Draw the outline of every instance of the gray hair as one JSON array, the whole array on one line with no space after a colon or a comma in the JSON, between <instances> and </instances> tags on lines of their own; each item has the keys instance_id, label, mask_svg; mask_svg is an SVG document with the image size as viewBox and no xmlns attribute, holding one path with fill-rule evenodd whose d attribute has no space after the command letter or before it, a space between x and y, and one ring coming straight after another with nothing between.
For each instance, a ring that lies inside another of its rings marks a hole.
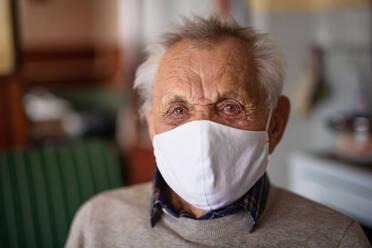
<instances>
[{"instance_id":1,"label":"gray hair","mask_svg":"<svg viewBox=\"0 0 372 248\"><path fill-rule=\"evenodd\" d=\"M211 46L225 37L234 37L244 41L253 48L253 55L256 66L258 81L263 85L266 92L266 103L270 109L275 108L278 99L282 91L285 72L285 59L279 47L264 33L260 33L249 27L241 27L232 17L228 17L217 15L213 15L205 19L205 18L195 16L191 19L183 18L183 22L176 28L175 32L165 33L161 42L147 46L146 51L149 57L141 64L137 70L133 88L138 91L141 101L141 105L140 112L141 116L152 108L152 97L155 79L159 63L162 57L168 48L180 41L186 39L199 41L201 45L207 45Z\"/></svg>"}]
</instances>

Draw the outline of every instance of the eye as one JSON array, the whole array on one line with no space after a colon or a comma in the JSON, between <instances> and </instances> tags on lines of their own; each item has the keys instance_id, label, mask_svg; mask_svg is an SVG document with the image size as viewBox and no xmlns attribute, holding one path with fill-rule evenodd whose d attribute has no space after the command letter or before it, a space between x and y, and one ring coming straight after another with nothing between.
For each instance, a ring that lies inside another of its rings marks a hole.
<instances>
[{"instance_id":1,"label":"eye","mask_svg":"<svg viewBox=\"0 0 372 248\"><path fill-rule=\"evenodd\" d=\"M228 102L228 103L223 104L222 109L222 113L228 115L236 115L241 113L242 111L242 106L241 108L240 104L232 102Z\"/></svg>"},{"instance_id":2,"label":"eye","mask_svg":"<svg viewBox=\"0 0 372 248\"><path fill-rule=\"evenodd\" d=\"M188 110L184 107L178 106L180 107L176 107L173 111L173 113L177 116L179 116L185 114L187 111Z\"/></svg>"},{"instance_id":3,"label":"eye","mask_svg":"<svg viewBox=\"0 0 372 248\"><path fill-rule=\"evenodd\" d=\"M167 121L171 123L172 124L177 125L183 122L189 118L190 114L188 107L182 104L176 104L176 106L174 106L171 108L170 109L167 116Z\"/></svg>"},{"instance_id":4,"label":"eye","mask_svg":"<svg viewBox=\"0 0 372 248\"><path fill-rule=\"evenodd\" d=\"M227 104L226 106L225 104L224 110L227 112L232 113L236 113L240 111L240 106L236 104Z\"/></svg>"},{"instance_id":5,"label":"eye","mask_svg":"<svg viewBox=\"0 0 372 248\"><path fill-rule=\"evenodd\" d=\"M217 109L218 113L221 117L231 121L244 118L245 114L245 109L243 105L237 101L233 99L227 99L217 104Z\"/></svg>"}]
</instances>

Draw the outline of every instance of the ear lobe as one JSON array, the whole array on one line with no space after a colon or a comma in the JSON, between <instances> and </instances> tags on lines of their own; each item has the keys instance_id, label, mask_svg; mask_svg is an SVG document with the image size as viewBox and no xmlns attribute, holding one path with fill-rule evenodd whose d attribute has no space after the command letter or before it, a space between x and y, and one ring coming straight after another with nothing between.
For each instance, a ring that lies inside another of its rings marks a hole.
<instances>
[{"instance_id":1,"label":"ear lobe","mask_svg":"<svg viewBox=\"0 0 372 248\"><path fill-rule=\"evenodd\" d=\"M277 105L272 115L272 120L270 124L269 131L268 131L270 143L269 146L269 153L271 154L279 143L285 130L288 121L290 110L290 104L289 100L285 95L284 97L283 95L279 97Z\"/></svg>"},{"instance_id":2,"label":"ear lobe","mask_svg":"<svg viewBox=\"0 0 372 248\"><path fill-rule=\"evenodd\" d=\"M151 141L152 143L153 137L155 134L153 123L153 115L151 111L149 113L148 111L145 115L146 122L147 126L148 134Z\"/></svg>"}]
</instances>

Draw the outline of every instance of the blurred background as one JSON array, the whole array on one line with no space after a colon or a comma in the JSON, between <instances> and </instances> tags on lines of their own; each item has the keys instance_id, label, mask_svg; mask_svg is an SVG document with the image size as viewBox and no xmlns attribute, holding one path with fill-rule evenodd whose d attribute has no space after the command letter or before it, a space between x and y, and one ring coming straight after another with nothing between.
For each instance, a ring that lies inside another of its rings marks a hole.
<instances>
[{"instance_id":1,"label":"blurred background","mask_svg":"<svg viewBox=\"0 0 372 248\"><path fill-rule=\"evenodd\" d=\"M233 16L242 25L250 25L264 32L268 32L283 50L287 58L287 75L283 92L292 102L292 111L286 132L280 145L270 158L269 175L273 184L283 187L333 208L357 219L362 225L367 234L371 236L372 220L372 5L371 0L202 0L108 0L0 0L0 216L1 247L57 247L63 246L73 216L79 206L94 194L111 188L150 181L155 164L145 127L138 117L138 99L132 90L134 72L145 56L143 50L149 43L157 41L161 33L170 31L180 16L207 15L215 12Z\"/></svg>"}]
</instances>

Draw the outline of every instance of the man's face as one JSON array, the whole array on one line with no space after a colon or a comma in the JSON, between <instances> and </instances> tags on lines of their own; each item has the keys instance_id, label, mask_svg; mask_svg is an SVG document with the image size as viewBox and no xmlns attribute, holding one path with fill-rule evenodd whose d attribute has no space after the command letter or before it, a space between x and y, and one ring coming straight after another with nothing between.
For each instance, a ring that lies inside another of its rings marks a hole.
<instances>
[{"instance_id":1,"label":"man's face","mask_svg":"<svg viewBox=\"0 0 372 248\"><path fill-rule=\"evenodd\" d=\"M200 47L194 42L185 40L177 43L166 52L160 62L154 87L152 108L152 135L164 132L193 120L209 120L236 128L248 130L264 130L268 115L268 110L265 104L265 92L263 88L257 81L255 66L250 49L240 40L233 38L227 38L211 47Z\"/></svg>"}]
</instances>

